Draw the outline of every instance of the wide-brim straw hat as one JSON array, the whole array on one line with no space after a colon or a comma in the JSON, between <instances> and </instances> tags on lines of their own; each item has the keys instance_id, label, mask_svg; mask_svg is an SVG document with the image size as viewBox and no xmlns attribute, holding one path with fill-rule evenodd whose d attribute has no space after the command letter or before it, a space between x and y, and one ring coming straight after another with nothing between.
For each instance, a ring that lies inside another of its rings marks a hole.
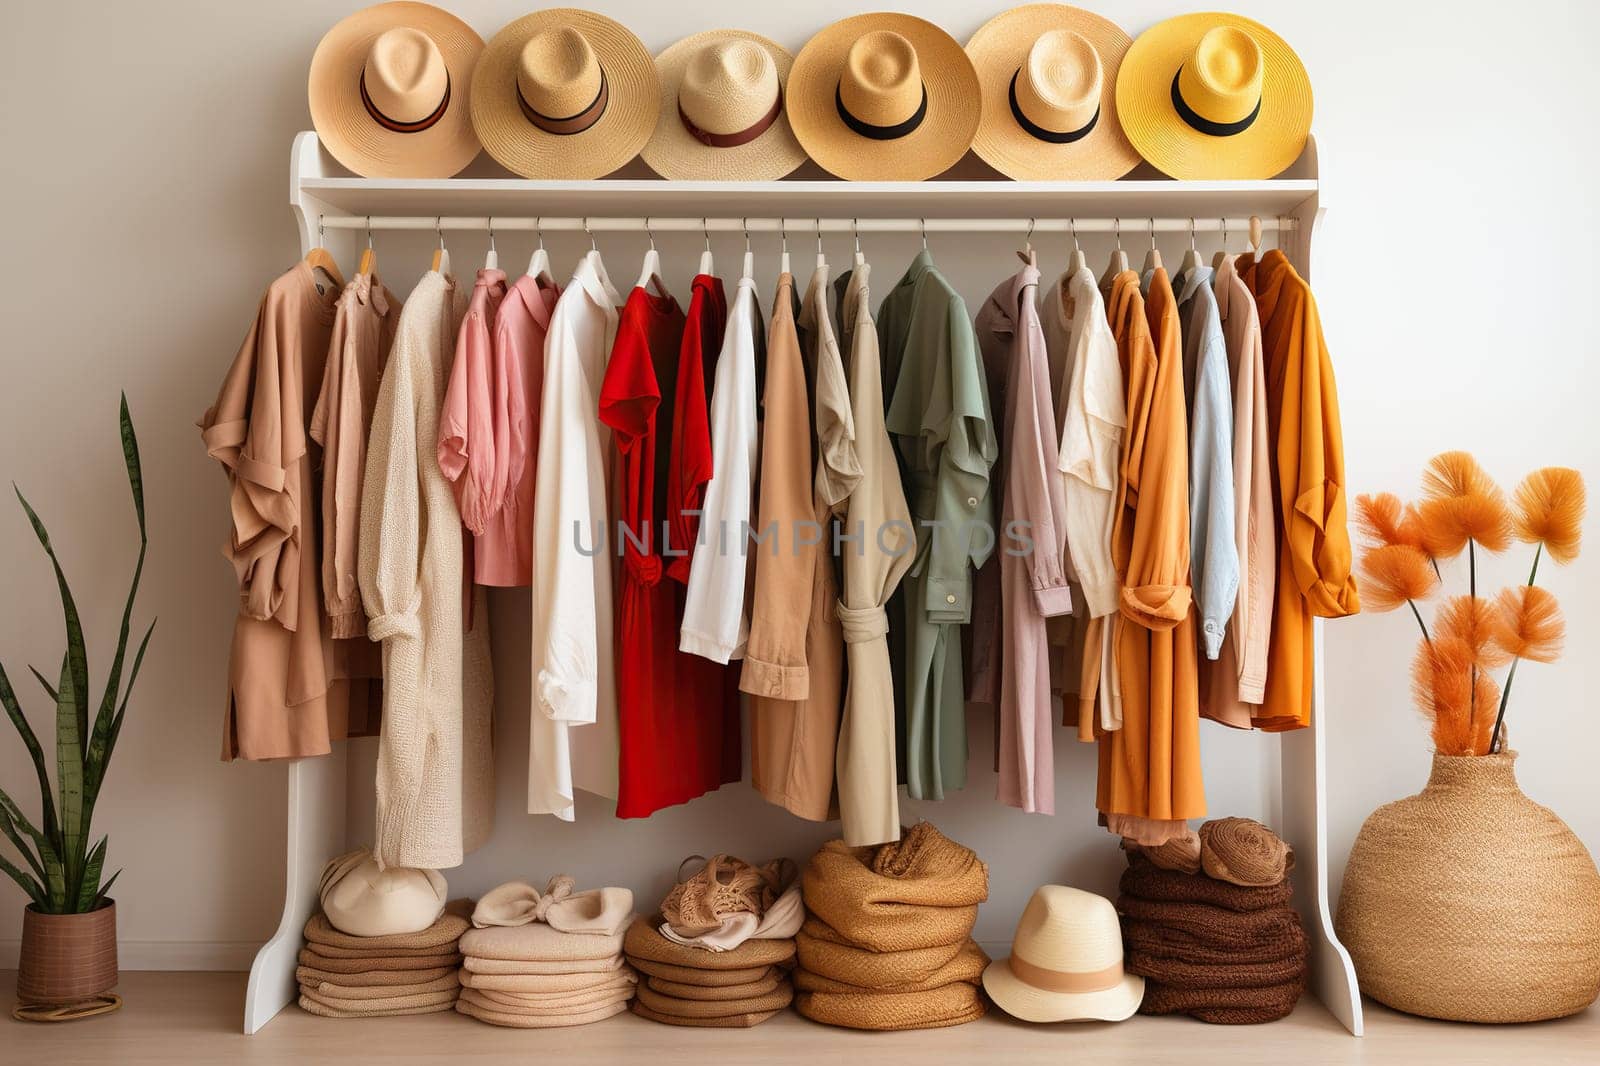
<instances>
[{"instance_id":1,"label":"wide-brim straw hat","mask_svg":"<svg viewBox=\"0 0 1600 1066\"><path fill-rule=\"evenodd\" d=\"M1040 1023L1085 1020L1121 1021L1135 1014L1144 995L1144 978L1124 972L1120 922L1114 904L1102 896L1066 886L1046 885L1035 891L1020 918L1010 958L993 961L983 973L983 986L998 1007L1021 1020Z\"/></svg>"},{"instance_id":2,"label":"wide-brim straw hat","mask_svg":"<svg viewBox=\"0 0 1600 1066\"><path fill-rule=\"evenodd\" d=\"M1116 107L1117 73L1133 39L1108 19L1077 7L1046 3L1017 7L994 17L974 34L966 46L981 82L983 111L973 148L977 155L1006 176L1019 180L1116 180L1132 170L1141 158L1120 127Z\"/></svg>"},{"instance_id":3,"label":"wide-brim straw hat","mask_svg":"<svg viewBox=\"0 0 1600 1066\"><path fill-rule=\"evenodd\" d=\"M323 145L345 167L363 177L443 178L454 176L478 155L480 147L470 114L472 76L485 44L480 36L459 17L429 4L399 0L367 7L341 20L322 38L312 58L308 80L308 100L313 124Z\"/></svg>"},{"instance_id":4,"label":"wide-brim straw hat","mask_svg":"<svg viewBox=\"0 0 1600 1066\"><path fill-rule=\"evenodd\" d=\"M978 77L963 47L938 26L909 14L882 12L854 16L829 25L809 40L796 57L789 79L787 112L796 136L810 157L830 173L848 180L921 180L938 175L958 162L971 146L982 113Z\"/></svg>"},{"instance_id":5,"label":"wide-brim straw hat","mask_svg":"<svg viewBox=\"0 0 1600 1066\"><path fill-rule=\"evenodd\" d=\"M1301 60L1284 40L1264 25L1242 16L1223 13L1198 13L1175 17L1155 25L1139 36L1124 58L1117 82L1116 104L1123 128L1142 157L1167 175L1180 179L1266 179L1278 175L1301 155L1309 133L1313 111L1312 88Z\"/></svg>"},{"instance_id":6,"label":"wide-brim straw hat","mask_svg":"<svg viewBox=\"0 0 1600 1066\"><path fill-rule=\"evenodd\" d=\"M486 151L507 169L527 178L585 180L607 175L633 160L655 127L660 98L654 61L642 42L621 23L591 12L570 8L552 8L531 13L505 26L488 42L473 79L471 121Z\"/></svg>"},{"instance_id":7,"label":"wide-brim straw hat","mask_svg":"<svg viewBox=\"0 0 1600 1066\"><path fill-rule=\"evenodd\" d=\"M785 90L794 60L789 52L765 36L740 30L713 30L689 36L665 49L655 60L660 86L660 106L655 129L640 156L657 173L667 179L757 181L778 180L803 164L807 155L795 136L784 108Z\"/></svg>"}]
</instances>

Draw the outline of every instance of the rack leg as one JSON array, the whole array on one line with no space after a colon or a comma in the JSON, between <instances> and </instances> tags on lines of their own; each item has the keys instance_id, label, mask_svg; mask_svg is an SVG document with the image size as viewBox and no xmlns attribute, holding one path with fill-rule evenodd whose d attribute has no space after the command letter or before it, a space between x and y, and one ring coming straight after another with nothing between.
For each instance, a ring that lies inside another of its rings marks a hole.
<instances>
[{"instance_id":1,"label":"rack leg","mask_svg":"<svg viewBox=\"0 0 1600 1066\"><path fill-rule=\"evenodd\" d=\"M318 881L325 863L345 849L347 768L343 745L330 756L297 760L288 766L286 877L282 918L274 936L258 951L252 966L245 997L244 1034L254 1034L296 997L294 973L305 924L318 905Z\"/></svg>"}]
</instances>

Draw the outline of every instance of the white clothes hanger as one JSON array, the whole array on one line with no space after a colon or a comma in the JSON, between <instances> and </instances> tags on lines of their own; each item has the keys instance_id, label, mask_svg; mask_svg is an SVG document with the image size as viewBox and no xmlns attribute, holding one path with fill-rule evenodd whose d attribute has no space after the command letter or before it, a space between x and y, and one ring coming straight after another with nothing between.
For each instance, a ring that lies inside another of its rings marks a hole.
<instances>
[{"instance_id":1,"label":"white clothes hanger","mask_svg":"<svg viewBox=\"0 0 1600 1066\"><path fill-rule=\"evenodd\" d=\"M1191 216L1189 223L1190 244L1181 263L1180 272L1186 275L1201 265L1201 260L1196 245L1196 235L1195 220Z\"/></svg>"},{"instance_id":2,"label":"white clothes hanger","mask_svg":"<svg viewBox=\"0 0 1600 1066\"><path fill-rule=\"evenodd\" d=\"M537 239L537 246L530 259L526 274L534 279L546 281L553 283L554 279L551 270L549 256L545 248L541 225L542 217L536 217L535 224Z\"/></svg>"},{"instance_id":3,"label":"white clothes hanger","mask_svg":"<svg viewBox=\"0 0 1600 1066\"><path fill-rule=\"evenodd\" d=\"M1129 265L1126 253L1122 246L1120 234L1120 218L1114 218L1115 247L1106 271L1102 277L1100 283L1102 287L1107 286L1115 276L1129 269Z\"/></svg>"},{"instance_id":4,"label":"white clothes hanger","mask_svg":"<svg viewBox=\"0 0 1600 1066\"><path fill-rule=\"evenodd\" d=\"M855 268L859 268L865 265L865 259L861 247L858 228L858 220L852 217L852 233L854 240L854 253L853 262Z\"/></svg>"},{"instance_id":5,"label":"white clothes hanger","mask_svg":"<svg viewBox=\"0 0 1600 1066\"><path fill-rule=\"evenodd\" d=\"M780 217L781 252L780 265L780 275L791 273L791 264L789 252L787 246L786 221Z\"/></svg>"},{"instance_id":6,"label":"white clothes hanger","mask_svg":"<svg viewBox=\"0 0 1600 1066\"><path fill-rule=\"evenodd\" d=\"M648 289L654 287L658 295L665 297L668 293L661 276L661 263L659 254L655 246L648 215L644 222L650 245L644 257L640 277L636 283L636 287Z\"/></svg>"},{"instance_id":7,"label":"white clothes hanger","mask_svg":"<svg viewBox=\"0 0 1600 1066\"><path fill-rule=\"evenodd\" d=\"M705 242L705 248L701 254L697 274L710 276L714 274L713 266L713 259L708 227L707 218L702 217L702 229Z\"/></svg>"},{"instance_id":8,"label":"white clothes hanger","mask_svg":"<svg viewBox=\"0 0 1600 1066\"><path fill-rule=\"evenodd\" d=\"M1068 275L1074 275L1087 267L1086 257L1080 245L1076 228L1076 221L1074 217L1070 222L1070 230L1073 242L1073 251L1069 263Z\"/></svg>"},{"instance_id":9,"label":"white clothes hanger","mask_svg":"<svg viewBox=\"0 0 1600 1066\"><path fill-rule=\"evenodd\" d=\"M496 248L493 221L493 217L489 216L487 228L489 245L485 260L484 270L499 270L498 254Z\"/></svg>"},{"instance_id":10,"label":"white clothes hanger","mask_svg":"<svg viewBox=\"0 0 1600 1066\"><path fill-rule=\"evenodd\" d=\"M821 220L819 216L815 221L816 226L817 244L817 253L815 267L818 270L825 270L827 266L826 258L823 246Z\"/></svg>"},{"instance_id":11,"label":"white clothes hanger","mask_svg":"<svg viewBox=\"0 0 1600 1066\"><path fill-rule=\"evenodd\" d=\"M446 275L451 274L449 253L445 245L445 240L442 228L442 220L436 215L436 230L439 240L439 246L433 254L430 270Z\"/></svg>"},{"instance_id":12,"label":"white clothes hanger","mask_svg":"<svg viewBox=\"0 0 1600 1066\"><path fill-rule=\"evenodd\" d=\"M742 278L748 280L753 278L754 259L751 244L747 218L741 219L745 242L745 248L742 261Z\"/></svg>"},{"instance_id":13,"label":"white clothes hanger","mask_svg":"<svg viewBox=\"0 0 1600 1066\"><path fill-rule=\"evenodd\" d=\"M1154 221L1152 217L1148 221L1151 246L1143 262L1142 273L1150 273L1163 267L1161 255L1156 244Z\"/></svg>"}]
</instances>

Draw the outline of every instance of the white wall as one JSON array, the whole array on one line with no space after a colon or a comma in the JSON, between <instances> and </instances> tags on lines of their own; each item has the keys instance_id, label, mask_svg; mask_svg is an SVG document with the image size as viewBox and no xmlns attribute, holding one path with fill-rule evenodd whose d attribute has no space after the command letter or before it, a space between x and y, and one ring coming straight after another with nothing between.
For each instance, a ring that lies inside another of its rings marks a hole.
<instances>
[{"instance_id":1,"label":"white wall","mask_svg":"<svg viewBox=\"0 0 1600 1066\"><path fill-rule=\"evenodd\" d=\"M125 386L142 435L153 543L140 615L162 617L99 814L114 864L128 867L118 887L125 966L242 965L275 925L281 893L284 768L216 761L232 602L228 569L215 550L224 531L224 489L191 424L209 402L265 283L298 253L285 197L288 141L308 123L303 92L306 63L321 33L356 2L232 5L169 0L139 4L14 4L0 57L0 203L7 205L0 270L0 474L17 481L44 515L76 586L92 643L92 669L102 678L132 555L132 524L115 441L116 388ZM1509 485L1533 466L1557 462L1600 474L1600 441L1590 416L1598 382L1588 321L1595 287L1594 127L1600 84L1588 48L1600 26L1592 5L1556 3L1436 3L1238 2L1296 46L1313 77L1328 216L1316 254L1316 286L1339 375L1351 490L1410 490L1426 457L1448 447L1470 447ZM743 785L640 823L615 823L589 802L571 827L522 815L527 611L514 594L497 594L493 608L502 692L502 822L492 846L451 877L457 890L480 891L500 875L608 877L655 896L683 854L714 849L803 856L828 833L764 806ZM1328 654L1332 850L1336 872L1364 816L1377 804L1415 790L1427 773L1427 743L1406 694L1412 623L1396 614L1331 624ZM973 784L946 804L907 804L989 858L995 874L979 937L1003 941L1030 888L1050 878L1108 887L1116 849L1093 825L1091 755L1061 737L1058 818L1029 817L993 804L986 723L973 722ZM1526 791L1560 812L1593 850L1600 846L1591 764L1600 729L1584 698L1593 680L1600 557L1545 572L1569 611L1572 655L1560 665L1523 670L1510 717ZM36 723L48 721L24 664L54 664L62 643L52 581L18 509L1 503L0 652ZM1205 729L1211 807L1217 814L1260 812L1273 740ZM674 5L595 0L657 50L690 31L745 23L750 5L720 0ZM933 249L975 306L1010 267L1004 242L939 244ZM818 0L763 12L754 27L795 48L826 22L872 5ZM1199 3L1103 0L1095 6L1133 31ZM508 0L455 0L450 6L487 36L529 6ZM404 286L425 266L423 243L379 238L390 280ZM916 4L963 39L1002 4ZM18 744L0 741L0 780L31 809L32 774ZM0 885L0 966L15 954L21 894ZM912 242L870 241L881 292L910 255ZM696 247L660 242L680 290ZM602 246L622 277L641 249L622 238ZM1526 566L1520 551L1488 571L1510 581ZM457 262L473 263L483 245L460 239ZM570 263L579 243L550 241L560 263ZM508 263L527 249L502 239Z\"/></svg>"}]
</instances>

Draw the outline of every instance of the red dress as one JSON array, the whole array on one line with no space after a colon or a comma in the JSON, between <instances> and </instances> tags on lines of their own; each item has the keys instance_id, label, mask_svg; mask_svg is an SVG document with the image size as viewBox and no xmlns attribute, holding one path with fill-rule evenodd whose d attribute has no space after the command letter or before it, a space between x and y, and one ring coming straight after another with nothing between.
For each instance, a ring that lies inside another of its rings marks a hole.
<instances>
[{"instance_id":1,"label":"red dress","mask_svg":"<svg viewBox=\"0 0 1600 1066\"><path fill-rule=\"evenodd\" d=\"M623 563L616 615L617 689L620 740L618 817L641 817L740 779L741 765L736 682L727 667L677 650L684 605L687 555L694 529L683 509L697 507L712 466L704 386L706 354L714 361L726 318L725 298L716 278L696 277L687 320L676 301L635 287L624 306L600 395L599 419L612 429L620 460L619 532ZM682 433L658 432L658 413Z\"/></svg>"}]
</instances>

